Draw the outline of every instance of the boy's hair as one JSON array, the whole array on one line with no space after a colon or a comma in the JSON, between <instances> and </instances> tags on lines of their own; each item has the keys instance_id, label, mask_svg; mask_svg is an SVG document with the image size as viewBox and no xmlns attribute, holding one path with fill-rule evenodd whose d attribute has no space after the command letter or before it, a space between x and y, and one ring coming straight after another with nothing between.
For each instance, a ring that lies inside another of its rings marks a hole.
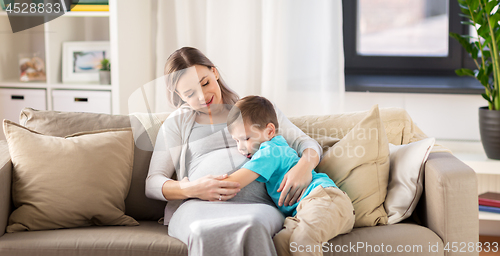
<instances>
[{"instance_id":1,"label":"boy's hair","mask_svg":"<svg viewBox=\"0 0 500 256\"><path fill-rule=\"evenodd\" d=\"M259 96L247 96L237 101L230 111L228 115L227 121L227 125L230 133L232 129L231 125L236 122L241 115L243 122L250 122L251 125L256 125L261 130L265 128L268 123L273 123L277 131L279 126L276 113L273 105L270 101L263 97Z\"/></svg>"}]
</instances>

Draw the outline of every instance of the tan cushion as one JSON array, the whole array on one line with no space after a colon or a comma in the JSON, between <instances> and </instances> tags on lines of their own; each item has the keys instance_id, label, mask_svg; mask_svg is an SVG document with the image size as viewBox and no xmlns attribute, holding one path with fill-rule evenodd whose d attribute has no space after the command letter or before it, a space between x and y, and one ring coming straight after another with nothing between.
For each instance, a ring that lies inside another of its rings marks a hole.
<instances>
[{"instance_id":1,"label":"tan cushion","mask_svg":"<svg viewBox=\"0 0 500 256\"><path fill-rule=\"evenodd\" d=\"M354 227L373 226L380 224L387 224L387 215L383 206L386 195L389 175L389 147L387 138L379 112L378 105L374 105L366 117L361 120L357 125L338 142L332 147L324 153L322 160L317 168L318 171L325 173L338 185L340 189L346 192L352 200L356 215Z\"/></svg>"},{"instance_id":2,"label":"tan cushion","mask_svg":"<svg viewBox=\"0 0 500 256\"><path fill-rule=\"evenodd\" d=\"M35 110L31 108L26 108L21 111L20 120L20 124L31 129L43 134L62 137L78 132L117 128L122 128L131 127L131 122L135 128L141 123L134 116L118 115L114 115L91 113L48 111ZM130 216L138 220L157 220L163 217L166 202L157 200L150 199L145 196L145 182L148 171L153 148L147 133L143 130L138 132L137 129L134 133L135 138L134 163L132 179L130 187L130 191L125 201L126 206L125 213Z\"/></svg>"},{"instance_id":3,"label":"tan cushion","mask_svg":"<svg viewBox=\"0 0 500 256\"><path fill-rule=\"evenodd\" d=\"M4 130L8 143L13 166L12 198L16 208L10 217L7 232L27 231L77 227L95 225L139 225L134 219L124 214L125 206L124 201L129 189L132 172L134 147L131 128L79 133L64 138L42 135L8 120L4 120Z\"/></svg>"},{"instance_id":4,"label":"tan cushion","mask_svg":"<svg viewBox=\"0 0 500 256\"><path fill-rule=\"evenodd\" d=\"M9 233L0 237L0 255L5 256L31 256L35 255L40 256L176 256L187 255L187 246L178 239L168 236L168 227L157 223L156 221L140 221L140 226L122 226L88 227L42 231Z\"/></svg>"}]
</instances>

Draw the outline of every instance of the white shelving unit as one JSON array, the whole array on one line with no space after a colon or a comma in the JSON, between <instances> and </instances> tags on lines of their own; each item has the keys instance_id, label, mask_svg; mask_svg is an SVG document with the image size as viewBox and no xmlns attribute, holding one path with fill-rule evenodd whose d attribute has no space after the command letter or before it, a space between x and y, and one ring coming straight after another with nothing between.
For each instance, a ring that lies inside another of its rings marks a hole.
<instances>
[{"instance_id":1,"label":"white shelving unit","mask_svg":"<svg viewBox=\"0 0 500 256\"><path fill-rule=\"evenodd\" d=\"M127 1L109 0L109 12L69 12L45 24L13 34L10 25L6 12L0 11L0 88L30 88L45 89L47 97L47 109L53 110L52 90L76 90L107 91L111 92L111 114L128 114L129 98L137 89L155 79L155 42L153 34L157 25L154 14L157 10L152 2L144 1L139 5L134 1ZM112 70L111 75L111 85L85 84L64 84L61 79L62 63L62 43L67 41L110 41ZM45 60L46 65L47 81L42 83L19 83L18 58L18 53L32 53L39 52Z\"/></svg>"},{"instance_id":2,"label":"white shelving unit","mask_svg":"<svg viewBox=\"0 0 500 256\"><path fill-rule=\"evenodd\" d=\"M73 41L111 41L110 34L110 12L69 12L42 25L12 34L9 20L5 11L0 11L0 40L1 44L0 51L0 89L25 89L25 91L32 89L45 90L46 100L46 110L54 110L53 91L64 90L72 90L91 95L95 92L108 96L108 102L103 112L110 113L119 113L119 109L113 109L112 102L119 99L114 99L117 85L101 85L97 83L62 83L62 47L64 42ZM47 80L39 82L19 82L19 75L18 58L19 54L31 54L35 53L44 58ZM5 104L0 105L1 113L9 112L10 117L19 115L19 107L11 107ZM26 100L23 106L28 107L33 107L30 101ZM111 56L110 60L112 64L116 63L116 56ZM75 106L68 106L67 111L75 111ZM96 109L96 107L84 107L81 111L89 109ZM85 104L94 104L90 98ZM63 107L59 106L58 110L67 110ZM116 48L117 43L109 43ZM17 101L15 106L20 106Z\"/></svg>"},{"instance_id":3,"label":"white shelving unit","mask_svg":"<svg viewBox=\"0 0 500 256\"><path fill-rule=\"evenodd\" d=\"M481 143L480 141L462 141L438 140L435 142L444 146L450 149L456 157L472 168L476 172L478 184L478 195L487 192L496 192L500 193L500 160L495 160L487 158ZM480 221L480 234L485 235L500 236L500 214L485 212L480 211L478 217Z\"/></svg>"}]
</instances>

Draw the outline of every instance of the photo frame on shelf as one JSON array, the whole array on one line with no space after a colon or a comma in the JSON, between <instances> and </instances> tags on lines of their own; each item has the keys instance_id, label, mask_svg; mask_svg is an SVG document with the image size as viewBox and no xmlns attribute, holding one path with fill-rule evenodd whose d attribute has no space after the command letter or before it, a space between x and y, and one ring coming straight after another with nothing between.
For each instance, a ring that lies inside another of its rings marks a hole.
<instances>
[{"instance_id":1,"label":"photo frame on shelf","mask_svg":"<svg viewBox=\"0 0 500 256\"><path fill-rule=\"evenodd\" d=\"M99 71L101 67L101 60L104 58L110 59L110 45L109 41L79 41L75 42L63 42L63 48L62 79L63 83L99 83Z\"/></svg>"}]
</instances>

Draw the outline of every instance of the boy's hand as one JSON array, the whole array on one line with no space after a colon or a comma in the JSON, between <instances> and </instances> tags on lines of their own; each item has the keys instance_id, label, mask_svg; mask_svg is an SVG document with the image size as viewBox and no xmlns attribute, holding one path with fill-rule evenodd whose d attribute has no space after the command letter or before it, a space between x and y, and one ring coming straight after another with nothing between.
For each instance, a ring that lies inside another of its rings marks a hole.
<instances>
[{"instance_id":1,"label":"boy's hand","mask_svg":"<svg viewBox=\"0 0 500 256\"><path fill-rule=\"evenodd\" d=\"M299 162L292 168L286 173L281 184L277 192L281 192L279 200L279 206L285 205L292 205L298 201L302 196L312 179L312 172L306 167L302 166Z\"/></svg>"}]
</instances>

